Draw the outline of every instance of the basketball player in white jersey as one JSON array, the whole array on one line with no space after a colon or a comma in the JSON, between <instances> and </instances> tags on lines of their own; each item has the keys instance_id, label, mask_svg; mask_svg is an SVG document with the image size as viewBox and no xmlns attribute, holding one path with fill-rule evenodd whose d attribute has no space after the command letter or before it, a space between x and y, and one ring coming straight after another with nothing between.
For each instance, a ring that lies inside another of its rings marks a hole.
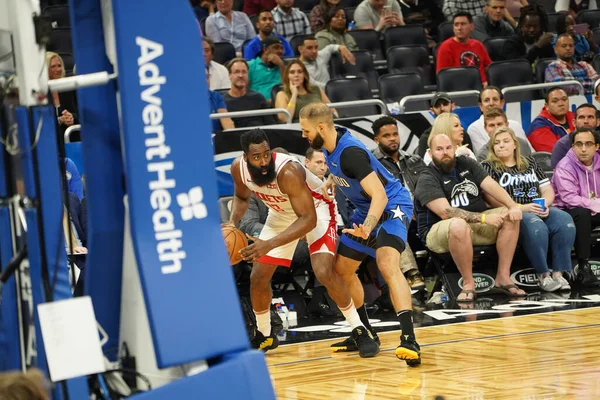
<instances>
[{"instance_id":1,"label":"basketball player in white jersey","mask_svg":"<svg viewBox=\"0 0 600 400\"><path fill-rule=\"evenodd\" d=\"M279 344L276 336L271 332L270 311L272 297L270 281L277 266L290 266L293 254L299 239L305 236L308 243L312 266L316 276L328 290L330 296L337 304L352 328L352 337L358 346L360 357L374 357L379 351L379 345L368 330L364 328L345 283L333 268L337 237L334 204L323 197L320 192L323 182L304 168L298 160L285 154L271 152L266 133L258 128L244 133L241 137L241 146L244 154L232 162L231 173L234 183L234 195L230 223L237 225L247 209L252 192L268 206L269 212L264 226L258 238L248 236L254 243L240 250L244 260L253 263L250 287L252 305L257 321L257 332L251 341L252 347L265 351L275 349Z\"/></svg>"}]
</instances>

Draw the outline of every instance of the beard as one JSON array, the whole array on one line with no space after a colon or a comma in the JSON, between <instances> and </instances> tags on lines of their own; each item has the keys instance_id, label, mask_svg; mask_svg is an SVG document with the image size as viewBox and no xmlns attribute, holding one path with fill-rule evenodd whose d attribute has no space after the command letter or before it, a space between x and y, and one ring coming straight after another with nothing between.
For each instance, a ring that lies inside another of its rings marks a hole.
<instances>
[{"instance_id":1,"label":"beard","mask_svg":"<svg viewBox=\"0 0 600 400\"><path fill-rule=\"evenodd\" d=\"M432 157L432 161L436 167L440 170L445 173L449 173L452 172L455 167L456 163L456 158L448 159L442 160L444 159L439 159Z\"/></svg>"},{"instance_id":2,"label":"beard","mask_svg":"<svg viewBox=\"0 0 600 400\"><path fill-rule=\"evenodd\" d=\"M316 150L319 150L323 147L324 143L324 138L319 134L321 133L316 132L316 136L315 137L310 144L311 147Z\"/></svg>"},{"instance_id":3,"label":"beard","mask_svg":"<svg viewBox=\"0 0 600 400\"><path fill-rule=\"evenodd\" d=\"M399 151L399 145L397 144L392 145L396 148L394 148L389 146L386 146L381 143L379 143L379 147L382 152L387 155L391 157Z\"/></svg>"},{"instance_id":4,"label":"beard","mask_svg":"<svg viewBox=\"0 0 600 400\"><path fill-rule=\"evenodd\" d=\"M252 178L253 182L260 186L262 186L271 183L275 180L276 176L275 165L273 158L272 157L270 163L264 168L252 166L248 161L247 164L248 170ZM263 172L267 172L264 175Z\"/></svg>"}]
</instances>

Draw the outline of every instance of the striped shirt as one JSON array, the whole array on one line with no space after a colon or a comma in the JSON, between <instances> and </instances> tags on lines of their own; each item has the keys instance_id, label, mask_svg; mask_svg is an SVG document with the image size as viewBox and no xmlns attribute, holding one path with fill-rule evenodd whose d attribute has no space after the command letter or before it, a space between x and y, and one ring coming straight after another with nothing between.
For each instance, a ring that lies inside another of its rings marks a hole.
<instances>
[{"instance_id":1,"label":"striped shirt","mask_svg":"<svg viewBox=\"0 0 600 400\"><path fill-rule=\"evenodd\" d=\"M277 7L271 11L275 25L275 31L289 41L294 35L310 34L312 33L309 21L306 15L297 8L292 8L289 14L284 13L279 7Z\"/></svg>"},{"instance_id":2,"label":"striped shirt","mask_svg":"<svg viewBox=\"0 0 600 400\"><path fill-rule=\"evenodd\" d=\"M481 164L487 173L504 189L505 189L514 201L519 204L530 204L535 198L542 198L540 188L550 184L549 180L542 169L532 157L527 157L528 165L526 171L518 171L516 166L502 170L495 167L493 163L486 161Z\"/></svg>"}]
</instances>

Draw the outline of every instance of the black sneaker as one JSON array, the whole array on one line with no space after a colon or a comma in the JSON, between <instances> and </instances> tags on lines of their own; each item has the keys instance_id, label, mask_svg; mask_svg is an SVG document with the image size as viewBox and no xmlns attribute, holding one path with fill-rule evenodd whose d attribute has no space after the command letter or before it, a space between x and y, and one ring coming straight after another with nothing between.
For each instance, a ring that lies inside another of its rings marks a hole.
<instances>
[{"instance_id":1,"label":"black sneaker","mask_svg":"<svg viewBox=\"0 0 600 400\"><path fill-rule=\"evenodd\" d=\"M593 272L590 265L587 263L580 266L578 265L575 272L577 277L581 281L583 285L596 286L600 285L600 280Z\"/></svg>"},{"instance_id":2,"label":"black sneaker","mask_svg":"<svg viewBox=\"0 0 600 400\"><path fill-rule=\"evenodd\" d=\"M358 351L359 349L353 337L354 336L350 336L344 340L344 341L332 344L330 347L333 352L351 352ZM378 336L374 330L370 330L371 335L377 344L380 345L380 340Z\"/></svg>"},{"instance_id":3,"label":"black sneaker","mask_svg":"<svg viewBox=\"0 0 600 400\"><path fill-rule=\"evenodd\" d=\"M266 337L259 331L256 329L254 338L251 341L251 347L258 350L262 350L263 352L267 352L268 350L272 350L278 347L279 341L276 335L272 331L270 336Z\"/></svg>"},{"instance_id":4,"label":"black sneaker","mask_svg":"<svg viewBox=\"0 0 600 400\"><path fill-rule=\"evenodd\" d=\"M411 367L415 367L421 364L420 347L416 341L409 341L402 338L400 345L396 348L395 353L398 358L406 361L407 365Z\"/></svg>"},{"instance_id":5,"label":"black sneaker","mask_svg":"<svg viewBox=\"0 0 600 400\"><path fill-rule=\"evenodd\" d=\"M370 331L361 326L356 328L352 332L351 337L355 342L359 352L360 357L365 358L373 357L379 353L379 344L374 340L373 336Z\"/></svg>"}]
</instances>

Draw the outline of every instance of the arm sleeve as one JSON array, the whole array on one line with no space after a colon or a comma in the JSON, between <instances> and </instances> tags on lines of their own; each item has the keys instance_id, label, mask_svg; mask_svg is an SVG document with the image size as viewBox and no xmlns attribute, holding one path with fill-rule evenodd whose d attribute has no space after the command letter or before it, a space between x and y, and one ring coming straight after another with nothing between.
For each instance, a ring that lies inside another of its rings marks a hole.
<instances>
[{"instance_id":1,"label":"arm sleeve","mask_svg":"<svg viewBox=\"0 0 600 400\"><path fill-rule=\"evenodd\" d=\"M367 8L358 6L356 10L354 15L354 19L356 27L359 29L363 26L372 25L371 21L369 19L367 14L366 13L366 9ZM375 28L374 26L373 29Z\"/></svg>"},{"instance_id":2,"label":"arm sleeve","mask_svg":"<svg viewBox=\"0 0 600 400\"><path fill-rule=\"evenodd\" d=\"M68 188L69 192L74 193L80 201L83 197L83 187L81 177L79 172L75 164L69 158L65 158L65 164L66 172L72 176L68 181Z\"/></svg>"},{"instance_id":3,"label":"arm sleeve","mask_svg":"<svg viewBox=\"0 0 600 400\"><path fill-rule=\"evenodd\" d=\"M439 182L433 175L430 170L426 169L420 176L416 186L414 195L415 199L419 201L421 205L426 206L430 202L437 199L446 197L441 187Z\"/></svg>"},{"instance_id":4,"label":"arm sleeve","mask_svg":"<svg viewBox=\"0 0 600 400\"><path fill-rule=\"evenodd\" d=\"M451 51L447 43L443 43L438 50L436 66L436 73L439 73L440 69L451 67L453 66L452 61L452 56Z\"/></svg>"},{"instance_id":5,"label":"arm sleeve","mask_svg":"<svg viewBox=\"0 0 600 400\"><path fill-rule=\"evenodd\" d=\"M528 137L528 139L535 151L552 152L554 146L557 141L557 138L549 127L542 127L536 129L532 131Z\"/></svg>"},{"instance_id":6,"label":"arm sleeve","mask_svg":"<svg viewBox=\"0 0 600 400\"><path fill-rule=\"evenodd\" d=\"M370 161L370 159L366 151L358 147L349 147L344 149L340 157L340 163L342 171L345 175L352 179L355 179L361 181L373 171Z\"/></svg>"},{"instance_id":7,"label":"arm sleeve","mask_svg":"<svg viewBox=\"0 0 600 400\"><path fill-rule=\"evenodd\" d=\"M323 49L328 46L331 42L328 37L321 35L317 35L318 48L321 49Z\"/></svg>"},{"instance_id":8,"label":"arm sleeve","mask_svg":"<svg viewBox=\"0 0 600 400\"><path fill-rule=\"evenodd\" d=\"M260 50L259 43L254 41L247 43L243 48L243 58L247 60L251 60L255 58Z\"/></svg>"},{"instance_id":9,"label":"arm sleeve","mask_svg":"<svg viewBox=\"0 0 600 400\"><path fill-rule=\"evenodd\" d=\"M283 48L284 52L283 56L286 57L294 57L294 52L289 42L289 41L284 38L282 38Z\"/></svg>"},{"instance_id":10,"label":"arm sleeve","mask_svg":"<svg viewBox=\"0 0 600 400\"><path fill-rule=\"evenodd\" d=\"M332 54L338 52L339 50L339 45L334 44L330 44L325 47L321 50L318 51L318 57L321 59L323 63L327 64L331 58Z\"/></svg>"},{"instance_id":11,"label":"arm sleeve","mask_svg":"<svg viewBox=\"0 0 600 400\"><path fill-rule=\"evenodd\" d=\"M557 13L561 12L565 12L569 10L569 0L556 0L555 7L555 12Z\"/></svg>"},{"instance_id":12,"label":"arm sleeve","mask_svg":"<svg viewBox=\"0 0 600 400\"><path fill-rule=\"evenodd\" d=\"M243 232L253 236L260 234L264 226L264 223L266 219L266 214L261 216L261 208L258 200L253 194L249 201L249 205L247 210L240 222L239 229Z\"/></svg>"},{"instance_id":13,"label":"arm sleeve","mask_svg":"<svg viewBox=\"0 0 600 400\"><path fill-rule=\"evenodd\" d=\"M218 92L214 92L215 94L215 101L216 109L227 109L227 107L222 95Z\"/></svg>"},{"instance_id":14,"label":"arm sleeve","mask_svg":"<svg viewBox=\"0 0 600 400\"><path fill-rule=\"evenodd\" d=\"M205 29L206 31L206 36L210 38L215 42L220 42L224 41L221 37L220 32L216 25L215 20L216 22L215 14L214 14L206 19Z\"/></svg>"},{"instance_id":15,"label":"arm sleeve","mask_svg":"<svg viewBox=\"0 0 600 400\"><path fill-rule=\"evenodd\" d=\"M596 199L590 199L580 195L578 191L579 185L577 177L567 168L561 168L555 170L553 177L553 181L556 191L560 196L562 202L572 208L580 207L587 208L596 213L600 213L600 202Z\"/></svg>"}]
</instances>

